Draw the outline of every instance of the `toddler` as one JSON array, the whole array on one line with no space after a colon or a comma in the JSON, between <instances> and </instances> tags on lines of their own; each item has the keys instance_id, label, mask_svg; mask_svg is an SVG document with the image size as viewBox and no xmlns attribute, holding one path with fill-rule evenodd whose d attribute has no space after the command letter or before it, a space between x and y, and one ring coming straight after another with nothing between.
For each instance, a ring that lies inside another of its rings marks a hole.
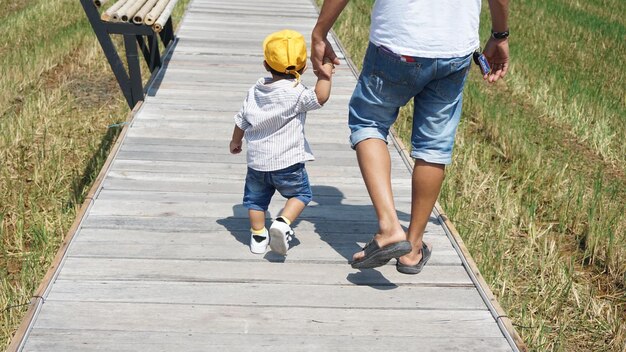
<instances>
[{"instance_id":1,"label":"toddler","mask_svg":"<svg viewBox=\"0 0 626 352\"><path fill-rule=\"evenodd\" d=\"M304 162L315 160L304 133L304 127L307 111L318 109L328 100L331 88L331 77L334 67L331 61L327 59L321 69L324 74L320 74L314 89L307 88L299 81L306 68L307 56L305 39L301 34L292 30L281 30L266 37L263 43L265 69L271 73L271 77L260 78L249 90L240 111L235 116L235 125L230 145L230 152L236 154L242 152L242 139L246 138L247 150L247 172L244 191L243 204L248 210L251 227L250 250L257 254L265 253L268 243L272 251L282 255L287 254L289 240L293 237L294 233L290 225L301 213L312 198L312 194ZM266 212L272 197L276 190L287 200L283 210L271 225L269 231L265 227Z\"/></svg>"}]
</instances>

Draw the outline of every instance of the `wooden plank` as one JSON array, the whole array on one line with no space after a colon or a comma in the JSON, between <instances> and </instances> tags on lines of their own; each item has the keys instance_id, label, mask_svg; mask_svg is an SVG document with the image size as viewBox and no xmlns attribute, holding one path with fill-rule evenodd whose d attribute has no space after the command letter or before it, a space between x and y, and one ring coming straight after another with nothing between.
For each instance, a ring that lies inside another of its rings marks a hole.
<instances>
[{"instance_id":1,"label":"wooden plank","mask_svg":"<svg viewBox=\"0 0 626 352\"><path fill-rule=\"evenodd\" d=\"M246 260L255 261L264 260L263 257L250 253L248 245L249 233L245 233L246 242L243 242L243 236L239 234L234 238L230 232L224 236L231 237L232 241L223 240L216 244L206 243L175 245L165 242L156 244L152 243L121 244L108 242L92 242L78 241L72 245L72 250L68 255L78 258L142 259L205 260ZM322 242L319 238L298 237L290 242L289 257L289 262L319 262L346 265L346 270L353 254L361 250L363 243L370 239L364 239L359 242L316 245L308 242ZM443 243L447 248L435 244L434 254L427 265L461 265L458 255L449 243ZM426 243L443 242L425 236ZM396 261L392 260L386 265L395 266ZM271 260L278 259L268 252L268 256Z\"/></svg>"},{"instance_id":2,"label":"wooden plank","mask_svg":"<svg viewBox=\"0 0 626 352\"><path fill-rule=\"evenodd\" d=\"M207 89L198 90L190 89L183 89L179 87L176 89L166 89L161 86L154 96L166 99L172 99L177 98L182 94L184 94L186 100L197 99L211 102L212 101L218 102L223 99L229 99L233 97L238 98L241 104L246 96L247 90L225 92L217 90L212 91ZM333 92L333 99L342 100L347 102L350 98L352 94L351 90L338 90ZM256 80L251 80L251 85L255 84ZM263 76L255 75L256 79L257 79Z\"/></svg>"},{"instance_id":3,"label":"wooden plank","mask_svg":"<svg viewBox=\"0 0 626 352\"><path fill-rule=\"evenodd\" d=\"M268 75L262 68L263 57L259 56L252 66L233 65L232 67L224 68L220 69L207 63L203 66L196 65L183 68L175 68L169 69L162 75L158 76L161 83L176 83L208 87L208 79L214 79L212 87L219 87L223 85L229 86L233 86L235 82L239 82L232 95L238 94L243 98L248 89L258 81L259 79ZM357 81L351 77L341 76L342 72L349 74L349 70L342 70L341 68L333 78L333 87L337 87L342 89L352 87L353 89ZM305 86L313 87L316 81L315 76L311 73L304 73L302 80ZM343 94L339 97L332 94L330 98L334 101L346 100L343 106L346 110L348 97Z\"/></svg>"},{"instance_id":4,"label":"wooden plank","mask_svg":"<svg viewBox=\"0 0 626 352\"><path fill-rule=\"evenodd\" d=\"M219 217L227 217L238 213L242 217L248 211L239 204L225 203L193 202L164 202L133 200L121 201L100 199L95 201L90 213L94 215L153 217L159 216L174 217L202 217L206 216ZM318 221L327 220L335 220L358 221L376 219L375 211L371 205L329 204L324 204L317 206L307 206L301 214L300 219L314 220ZM277 216L285 203L274 202L269 205L268 213ZM405 222L409 221L410 214L397 209L398 217Z\"/></svg>"},{"instance_id":5,"label":"wooden plank","mask_svg":"<svg viewBox=\"0 0 626 352\"><path fill-rule=\"evenodd\" d=\"M66 280L131 280L197 282L241 282L275 284L302 284L384 286L408 285L421 286L458 286L467 287L472 284L462 266L426 266L420 275L406 275L399 273L390 265L371 270L353 270L345 264L323 263L290 262L288 256L284 258L268 254L263 258L254 262L197 260L181 260L84 258L68 257L58 278Z\"/></svg>"},{"instance_id":6,"label":"wooden plank","mask_svg":"<svg viewBox=\"0 0 626 352\"><path fill-rule=\"evenodd\" d=\"M168 172L130 171L118 171L112 170L108 178L113 179L135 180L156 181L168 182L168 180L174 182L207 183L235 183L241 186L240 192L243 188L246 173L242 172L238 174L229 174L222 172L211 173L211 177L201 173L195 173L179 174ZM316 165L311 168L315 176L309 176L310 182L316 185L329 185L331 184L341 192L344 185L351 186L352 190L356 190L354 186L362 186L362 194L366 195L367 193L361 177L356 166L349 170L353 173L338 177L333 174L326 174L323 169L329 165L320 163L322 165ZM395 178L391 181L392 187L399 192L407 192L406 195L410 195L411 183L410 177L403 175ZM185 159L191 158L187 153ZM172 156L170 160L176 160Z\"/></svg>"},{"instance_id":7,"label":"wooden plank","mask_svg":"<svg viewBox=\"0 0 626 352\"><path fill-rule=\"evenodd\" d=\"M218 112L222 115L217 117L213 114L191 118L180 117L173 114L163 116L154 116L151 118L139 119L133 122L133 127L139 126L150 127L158 126L164 128L188 126L188 128L201 128L203 129L210 128L223 131L226 133L232 132L234 125L234 117L237 111L229 111ZM321 131L325 130L332 134L336 134L339 140L345 137L346 141L349 134L347 123L347 115L331 114L333 115L308 115L306 123L306 128L307 134L316 130ZM346 142L344 146L349 146Z\"/></svg>"},{"instance_id":8,"label":"wooden plank","mask_svg":"<svg viewBox=\"0 0 626 352\"><path fill-rule=\"evenodd\" d=\"M223 142L218 140L196 139L186 139L166 138L148 137L130 137L125 139L125 145L161 145L184 146L200 147L207 146L205 147L216 146L223 146ZM319 143L315 144L316 149L331 150L336 149L349 148L346 141L337 141L329 143ZM406 165L392 165L392 167L400 167L407 169ZM389 150L397 153L394 146L390 146Z\"/></svg>"},{"instance_id":9,"label":"wooden plank","mask_svg":"<svg viewBox=\"0 0 626 352\"><path fill-rule=\"evenodd\" d=\"M207 154L185 154L166 152L150 152L144 151L140 152L128 151L121 151L118 155L119 160L165 161L192 162L196 163L223 164L241 164L245 163L245 155L215 154L205 153ZM329 157L320 156L313 161L307 162L309 166L313 168L322 167L332 167L336 165L352 166L356 170L358 163L356 157L347 155L339 156L330 155ZM395 179L391 181L393 185L400 187L405 185L410 186L410 183L406 183L405 180ZM392 162L401 162L400 157L395 153L391 155ZM331 184L335 182L340 183L343 179L337 178L327 182ZM394 168L392 171L401 177L401 170ZM117 178L121 174L113 172L109 178ZM319 180L310 180L313 182L323 182ZM323 150L319 153L314 151L314 153L322 154ZM314 146L316 142L310 143Z\"/></svg>"},{"instance_id":10,"label":"wooden plank","mask_svg":"<svg viewBox=\"0 0 626 352\"><path fill-rule=\"evenodd\" d=\"M226 229L210 233L160 232L137 231L117 229L83 229L68 251L69 256L76 257L171 259L228 260L262 260L262 256L251 254L248 246L250 238L249 230L228 231L228 219L222 222ZM289 261L347 264L351 259L371 237L365 234L333 234L301 232L296 225L296 238L290 242ZM461 265L458 255L445 235L429 232L425 236L424 240L432 245L434 249L429 265ZM395 265L395 260L391 260L388 265ZM238 219L245 223L245 219Z\"/></svg>"},{"instance_id":11,"label":"wooden plank","mask_svg":"<svg viewBox=\"0 0 626 352\"><path fill-rule=\"evenodd\" d=\"M130 128L128 134L131 137L143 137L164 138L187 139L207 139L205 140L217 139L225 141L229 141L231 137L230 132L223 131L220 135L216 134L216 131L208 130L193 130L182 128L173 128L169 129L157 127L134 127ZM310 143L335 143L339 141L336 134L325 135L321 134L312 134L307 131L307 138ZM178 105L179 107L191 110L201 109L203 104L191 105ZM344 138L348 139L348 133L346 133ZM211 104L207 104L203 106L208 106Z\"/></svg>"},{"instance_id":12,"label":"wooden plank","mask_svg":"<svg viewBox=\"0 0 626 352\"><path fill-rule=\"evenodd\" d=\"M377 336L327 336L322 338L318 336L286 336L250 333L246 334L215 334L179 332L124 331L112 330L35 329L30 335L29 340L24 351L63 352L74 350L78 345L83 352L102 351L135 352L139 351L162 352L180 351L191 352L222 351L242 352L246 351L271 352L276 351L278 345L283 350L293 352L329 351L340 352L369 351L404 351L409 346L419 346L419 352L461 351L465 352L510 351L510 347L503 338L449 337L443 338L420 335L388 338Z\"/></svg>"},{"instance_id":13,"label":"wooden plank","mask_svg":"<svg viewBox=\"0 0 626 352\"><path fill-rule=\"evenodd\" d=\"M259 4L249 6L238 3L226 4L198 4L192 3L187 8L186 14L206 14L222 16L224 15L228 15L232 17L238 17L241 15L253 15L262 16L266 18L275 16L277 13L276 9ZM314 10L314 7L310 4L294 3L289 6L296 18L303 17L317 19L317 14Z\"/></svg>"},{"instance_id":14,"label":"wooden plank","mask_svg":"<svg viewBox=\"0 0 626 352\"><path fill-rule=\"evenodd\" d=\"M119 172L125 171L146 172L151 172L191 174L213 175L228 174L245 174L247 169L247 165L240 163L231 164L227 163L211 163L193 162L171 161L147 160L129 160L121 159L115 161L112 166L112 170ZM318 166L314 163L307 163L307 170L309 177L314 179L318 176L332 176L340 178L344 175L359 175L360 171L357 165L347 166L339 166L332 168L327 168ZM402 170L397 163L396 167L392 169L392 174L408 171Z\"/></svg>"},{"instance_id":15,"label":"wooden plank","mask_svg":"<svg viewBox=\"0 0 626 352\"><path fill-rule=\"evenodd\" d=\"M143 151L137 152L133 151L121 150L119 154L118 158L122 160L146 160L183 161L217 163L234 163L241 164L245 163L245 154L233 155L222 151L222 154L206 153L187 153L183 154L179 153L164 151L160 152L156 151ZM357 160L354 153L348 149L344 151L337 151L337 155L332 155L332 153L324 151L314 152L321 156L314 161L316 164L320 164L325 166L346 164L353 165L357 165ZM230 141L230 137L226 138L216 138L213 140L220 140L225 146ZM325 139L322 137L316 137L312 136L309 140ZM134 133L139 136L152 135L147 133ZM164 129L155 128L159 130L164 131ZM316 142L311 142L314 146ZM183 131L182 127L179 131ZM396 155L391 156L396 158Z\"/></svg>"},{"instance_id":16,"label":"wooden plank","mask_svg":"<svg viewBox=\"0 0 626 352\"><path fill-rule=\"evenodd\" d=\"M315 23L315 18L303 18L300 22L300 18L296 21L286 21L284 16L280 22L277 18L275 21L267 21L267 18L256 16L246 16L244 21L242 17L236 26L233 25L234 16L219 15L221 16L214 16L204 13L187 13L185 20L185 24L198 24L207 25L205 24L221 25L224 27L232 26L232 27L246 27L249 33L254 32L255 30L259 31L270 34L269 33L283 29L287 27L300 32L304 34L312 29ZM181 26L181 32L184 33L185 28Z\"/></svg>"},{"instance_id":17,"label":"wooden plank","mask_svg":"<svg viewBox=\"0 0 626 352\"><path fill-rule=\"evenodd\" d=\"M103 184L103 189L124 190L134 191L135 190L164 192L221 193L243 194L243 184L238 181L234 182L220 181L191 182L187 181L183 182L160 180L162 181L146 180L120 179L108 177ZM318 193L326 189L334 190L337 194L341 194L348 197L364 195L361 187L349 185L341 185L341 189L337 188L335 184L331 185L320 183L314 179L310 179L313 192ZM409 191L408 186L402 193L408 194ZM396 187L397 192L402 190Z\"/></svg>"},{"instance_id":18,"label":"wooden plank","mask_svg":"<svg viewBox=\"0 0 626 352\"><path fill-rule=\"evenodd\" d=\"M226 334L247 334L261 330L265 333L291 337L297 339L301 336L315 336L322 339L326 336L377 336L381 337L426 336L445 338L458 337L488 338L501 336L501 332L496 327L490 314L485 311L451 310L432 310L425 314L417 314L414 310L400 309L349 309L281 307L255 307L151 304L88 302L66 302L52 301L46 303L46 311L42 312L34 328L72 329L113 330Z\"/></svg>"},{"instance_id":19,"label":"wooden plank","mask_svg":"<svg viewBox=\"0 0 626 352\"><path fill-rule=\"evenodd\" d=\"M384 289L371 289L351 285L341 286L315 285L228 283L204 283L129 281L78 281L58 280L46 301L57 301L108 302L213 305L250 306L257 307L261 306L337 308L370 307L374 301L377 309L446 310L487 310L475 287L428 287L398 286L391 291ZM281 297L280 302L274 297ZM369 290L365 295L363 290Z\"/></svg>"},{"instance_id":20,"label":"wooden plank","mask_svg":"<svg viewBox=\"0 0 626 352\"><path fill-rule=\"evenodd\" d=\"M184 94L187 96L224 96L224 87L218 84L200 85L196 83L173 82L168 77L159 85L158 90L154 90L151 95L167 98L175 95ZM332 91L332 99L344 100L346 104L351 96L354 89L354 84L349 84L342 86L333 86ZM253 81L248 84L240 84L237 86L230 86L232 92L236 92L236 96L242 97L242 103L248 89L257 82ZM314 87L316 82L313 78L305 79L301 82L308 87ZM207 66L201 66L197 68L199 72L207 72ZM257 79L267 76L262 73L255 71ZM201 86L202 90L198 91Z\"/></svg>"},{"instance_id":21,"label":"wooden plank","mask_svg":"<svg viewBox=\"0 0 626 352\"><path fill-rule=\"evenodd\" d=\"M158 129L162 130L183 131L186 127L188 131L198 130L203 131L204 140L208 142L214 142L214 147L222 154L231 155L227 147L231 139L233 129L235 125L233 121L228 120L199 122L201 121L192 122L159 120L150 120L138 121L132 125L131 129L135 131L140 130L154 130ZM351 148L349 142L350 131L344 123L335 117L335 119L327 122L312 119L306 128L306 136L312 149L320 145L331 144L338 145L340 142L345 141L339 149L333 154L329 147L321 150L313 150L314 154L319 154L324 157L326 156L338 158L344 157L356 159L356 154ZM184 148L177 148L155 147L144 151L155 152L157 151L168 152L177 150L184 150ZM140 147L134 146L125 146L122 151L127 152ZM330 128L334 130L324 133L324 128ZM397 151L391 149L392 155L398 155ZM205 153L214 153L214 150L205 150ZM174 135L171 139L178 139ZM191 149L189 153L195 153ZM165 138L159 136L154 138Z\"/></svg>"},{"instance_id":22,"label":"wooden plank","mask_svg":"<svg viewBox=\"0 0 626 352\"><path fill-rule=\"evenodd\" d=\"M113 161L112 170L118 172L126 171L145 172L177 173L188 174L202 174L207 175L218 174L245 174L247 169L247 165L240 163L214 163L192 162L169 160L134 160L121 159ZM360 175L360 170L357 165L342 165L330 168L317 165L315 162L309 162L306 166L309 177L314 178L318 176L333 176L340 178L344 175ZM402 173L408 173L405 166L396 163L392 170L392 175L396 175L403 176ZM320 149L318 144L316 150Z\"/></svg>"},{"instance_id":23,"label":"wooden plank","mask_svg":"<svg viewBox=\"0 0 626 352\"><path fill-rule=\"evenodd\" d=\"M212 193L190 192L149 192L137 190L135 191L102 189L99 193L97 199L124 202L129 200L142 201L167 202L179 202L202 203L210 202L225 205L236 205L241 202L243 195L240 193ZM348 197L343 196L338 189L334 190L328 187L320 190L321 192L315 194L315 199L308 205L311 207L323 205L348 206L353 206L363 208L371 206L370 198L365 193ZM410 205L410 196L405 196L396 198L396 204L401 211ZM284 201L281 195L275 194L272 201ZM316 191L320 188L314 188Z\"/></svg>"},{"instance_id":24,"label":"wooden plank","mask_svg":"<svg viewBox=\"0 0 626 352\"><path fill-rule=\"evenodd\" d=\"M218 173L211 173L210 179L206 174L198 173L190 173L180 174L169 172L129 171L119 171L111 170L109 174L109 178L115 178L133 180L161 181L196 182L234 182L239 183L243 187L246 175L245 171L238 173L234 173L230 174L222 172ZM312 167L315 173L315 178L311 180L317 183L324 184L329 184L333 183L340 189L342 184L353 185L363 185L363 195L367 194L363 181L358 168L356 165L350 169L351 173L347 173L343 177L332 174L329 175L324 172L323 167L328 165L321 165L321 167ZM399 190L409 190L411 186L410 175L398 170L397 173L403 173L392 179L391 184ZM209 154L197 154L200 161L204 158L209 159ZM153 155L157 153L142 152L142 154L148 154ZM220 158L221 163L229 159L226 158ZM186 159L191 158L189 154L184 154ZM169 160L175 160L175 156L171 156ZM163 155L172 155L172 153L163 153ZM216 158L220 155L212 155Z\"/></svg>"},{"instance_id":25,"label":"wooden plank","mask_svg":"<svg viewBox=\"0 0 626 352\"><path fill-rule=\"evenodd\" d=\"M104 180L103 189L110 190L144 191L167 192L209 193L226 193L243 195L243 184L238 181L223 180L201 181L189 182L191 181L144 180L136 180L125 178L114 178L110 177ZM362 197L364 193L362 185L343 184L338 188L339 184L327 184L319 182L320 181L314 178L310 179L313 195L332 194L337 197L344 197L348 199L355 197ZM407 187L396 186L394 189L398 197L410 194L410 188L407 184Z\"/></svg>"},{"instance_id":26,"label":"wooden plank","mask_svg":"<svg viewBox=\"0 0 626 352\"><path fill-rule=\"evenodd\" d=\"M157 153L184 154L217 155L225 155L231 158L236 158L240 159L241 164L245 164L245 158L237 158L240 156L245 156L245 153L238 155L231 154L228 148L228 143L224 143L220 140L212 140L212 145L208 146L202 146L158 145L130 144L125 144L120 150L126 153L136 152ZM351 159L356 159L356 155L355 151L351 149L347 143L334 150L330 148L317 148L317 145L312 145L310 149L316 148L312 151L317 158L331 158L338 159L342 158ZM192 128L197 124L189 123L186 125ZM405 175L410 175L405 166L404 171ZM228 126L231 127L235 125L229 123ZM334 142L332 146L338 146ZM343 165L341 162L336 165ZM205 124L209 126L212 124Z\"/></svg>"},{"instance_id":27,"label":"wooden plank","mask_svg":"<svg viewBox=\"0 0 626 352\"><path fill-rule=\"evenodd\" d=\"M181 62L188 68L184 69L172 69L163 74L156 75L155 84L149 91L149 98L153 97L161 88L181 89L179 90L198 88L206 89L215 88L228 88L233 91L244 93L260 78L267 76L266 72L262 70L262 58L258 57L252 64L230 64L226 69L236 72L231 75L242 76L235 80L227 80L226 77L231 76L224 73L224 66L220 72L218 63L214 64L204 61L191 63L187 61ZM336 66L337 73L333 79L333 83L332 92L338 91L344 95L355 88L356 79L347 78L341 76L341 71L349 69ZM303 84L308 87L314 87L316 82L315 77L309 74L304 74L302 78ZM217 75L223 79L210 82L204 78L204 73L215 71L210 76ZM348 102L343 103L331 94L330 101L339 101L341 106L347 110ZM188 55L185 57L197 57L203 59L212 55ZM338 105L331 102L325 106L323 110L333 109L333 105ZM247 70L251 72L238 73L239 70ZM180 62L170 62L174 65Z\"/></svg>"},{"instance_id":28,"label":"wooden plank","mask_svg":"<svg viewBox=\"0 0 626 352\"><path fill-rule=\"evenodd\" d=\"M99 216L90 214L82 224L82 229L89 228L125 230L142 230L154 232L214 232L221 231L226 227L231 233L235 232L249 231L249 224L245 221L248 217L238 217L230 216L226 218L204 217L141 217L119 216ZM339 234L347 236L351 234L356 234L368 239L368 234L373 235L377 229L377 223L375 219L360 222L331 220L316 222L304 219L297 223L298 231L302 233L311 232L326 236L333 234ZM439 233L444 230L440 227L427 227L428 231ZM431 215L430 222L434 225L439 224L437 218ZM407 222L400 221L406 228Z\"/></svg>"}]
</instances>

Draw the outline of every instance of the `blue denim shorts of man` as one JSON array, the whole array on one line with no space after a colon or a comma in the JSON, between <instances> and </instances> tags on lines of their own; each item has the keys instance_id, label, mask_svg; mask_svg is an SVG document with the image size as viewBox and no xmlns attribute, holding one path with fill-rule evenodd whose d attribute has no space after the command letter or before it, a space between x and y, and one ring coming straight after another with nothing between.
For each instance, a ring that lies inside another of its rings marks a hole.
<instances>
[{"instance_id":1,"label":"blue denim shorts of man","mask_svg":"<svg viewBox=\"0 0 626 352\"><path fill-rule=\"evenodd\" d=\"M288 199L295 197L301 201L306 205L312 200L312 193L304 163L298 163L281 170L264 172L248 168L245 185L243 204L248 209L263 211L267 210L272 197L276 190L284 197Z\"/></svg>"},{"instance_id":2,"label":"blue denim shorts of man","mask_svg":"<svg viewBox=\"0 0 626 352\"><path fill-rule=\"evenodd\" d=\"M410 99L414 99L414 109L411 142L411 157L435 164L450 164L456 129L460 119L462 103L462 92L471 61L471 54L464 57L439 59L400 56L383 47L378 47L370 42L364 59L363 68L349 105L349 126L351 130L350 140L353 148L361 141L372 138L382 139L386 141L390 128L398 116L399 108L407 104Z\"/></svg>"}]
</instances>

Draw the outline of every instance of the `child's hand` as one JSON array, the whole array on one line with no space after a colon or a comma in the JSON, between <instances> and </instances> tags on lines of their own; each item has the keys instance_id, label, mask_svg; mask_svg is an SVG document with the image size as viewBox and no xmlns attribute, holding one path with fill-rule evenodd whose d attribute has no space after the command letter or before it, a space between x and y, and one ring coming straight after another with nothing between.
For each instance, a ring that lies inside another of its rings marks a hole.
<instances>
[{"instance_id":1,"label":"child's hand","mask_svg":"<svg viewBox=\"0 0 626 352\"><path fill-rule=\"evenodd\" d=\"M233 154L237 154L241 152L242 150L242 141L237 141L231 140L230 145L230 152Z\"/></svg>"},{"instance_id":2,"label":"child's hand","mask_svg":"<svg viewBox=\"0 0 626 352\"><path fill-rule=\"evenodd\" d=\"M335 66L333 62L330 58L324 56L323 60L323 64L320 68L323 73L329 77L333 74L335 73Z\"/></svg>"},{"instance_id":3,"label":"child's hand","mask_svg":"<svg viewBox=\"0 0 626 352\"><path fill-rule=\"evenodd\" d=\"M328 57L323 57L323 64L319 68L317 75L318 78L315 89L315 93L319 104L324 105L328 100L330 95L332 75L334 74L334 62Z\"/></svg>"}]
</instances>

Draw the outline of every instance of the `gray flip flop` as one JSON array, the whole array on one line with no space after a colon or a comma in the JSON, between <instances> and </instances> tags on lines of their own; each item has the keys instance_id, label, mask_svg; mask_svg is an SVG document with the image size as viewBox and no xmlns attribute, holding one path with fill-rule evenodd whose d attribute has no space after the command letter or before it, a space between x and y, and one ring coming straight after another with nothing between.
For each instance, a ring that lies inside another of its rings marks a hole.
<instances>
[{"instance_id":1,"label":"gray flip flop","mask_svg":"<svg viewBox=\"0 0 626 352\"><path fill-rule=\"evenodd\" d=\"M402 241L390 244L381 248L376 241L377 240L373 239L363 248L365 255L362 259L352 261L351 266L356 269L362 269L373 268L385 265L389 260L405 255L411 251L411 245L409 241Z\"/></svg>"},{"instance_id":2,"label":"gray flip flop","mask_svg":"<svg viewBox=\"0 0 626 352\"><path fill-rule=\"evenodd\" d=\"M406 265L400 262L399 257L396 264L396 268L398 272L406 274L410 274L412 275L420 273L427 262L431 256L432 251L427 246L424 242L422 248L422 258L417 264L413 265Z\"/></svg>"}]
</instances>

